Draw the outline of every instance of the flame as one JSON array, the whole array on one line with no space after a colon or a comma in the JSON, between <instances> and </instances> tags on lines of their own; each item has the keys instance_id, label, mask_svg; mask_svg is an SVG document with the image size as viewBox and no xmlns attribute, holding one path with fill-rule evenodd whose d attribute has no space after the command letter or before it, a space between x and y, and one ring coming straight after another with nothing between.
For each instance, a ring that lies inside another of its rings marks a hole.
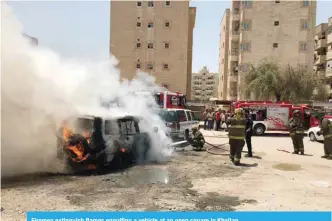
<instances>
[{"instance_id":1,"label":"flame","mask_svg":"<svg viewBox=\"0 0 332 221\"><path fill-rule=\"evenodd\" d=\"M77 157L71 157L72 161L75 162L81 162L87 159L89 155L87 153L84 157L84 148L82 142L76 145L69 145L68 142L70 138L74 133L74 131L68 128L68 127L64 121L63 126L63 133L62 133L65 144L64 145L67 149L73 152L76 156ZM87 140L89 144L90 141L90 134L87 132L86 131L83 135Z\"/></svg>"},{"instance_id":2,"label":"flame","mask_svg":"<svg viewBox=\"0 0 332 221\"><path fill-rule=\"evenodd\" d=\"M120 148L120 151L123 153L127 152L126 151L126 149L124 148Z\"/></svg>"}]
</instances>

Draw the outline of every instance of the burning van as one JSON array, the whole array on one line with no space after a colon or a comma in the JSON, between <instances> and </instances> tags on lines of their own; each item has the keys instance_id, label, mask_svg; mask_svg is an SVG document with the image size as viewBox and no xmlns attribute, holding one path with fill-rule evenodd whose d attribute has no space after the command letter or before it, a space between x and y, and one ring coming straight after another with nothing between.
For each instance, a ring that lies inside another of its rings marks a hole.
<instances>
[{"instance_id":1,"label":"burning van","mask_svg":"<svg viewBox=\"0 0 332 221\"><path fill-rule=\"evenodd\" d=\"M104 119L100 117L90 116L81 116L79 117L75 117L65 120L61 126L57 139L57 155L59 159L64 160L73 171L80 171L97 170L112 167L120 168L135 163L140 163L145 161L150 147L150 140L148 134L140 132L139 123L140 119L132 116L125 116L114 118L110 118Z\"/></svg>"}]
</instances>

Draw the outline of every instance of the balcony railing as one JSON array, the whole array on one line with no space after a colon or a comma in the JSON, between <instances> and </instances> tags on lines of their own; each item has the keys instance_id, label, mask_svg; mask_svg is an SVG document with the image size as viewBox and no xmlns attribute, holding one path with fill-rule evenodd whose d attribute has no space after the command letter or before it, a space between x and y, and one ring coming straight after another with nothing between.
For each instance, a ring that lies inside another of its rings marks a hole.
<instances>
[{"instance_id":1,"label":"balcony railing","mask_svg":"<svg viewBox=\"0 0 332 221\"><path fill-rule=\"evenodd\" d=\"M239 54L239 49L237 48L232 48L231 51L231 56L238 56Z\"/></svg>"},{"instance_id":2,"label":"balcony railing","mask_svg":"<svg viewBox=\"0 0 332 221\"><path fill-rule=\"evenodd\" d=\"M315 48L318 49L325 47L326 47L327 41L326 36L325 39L320 39L315 42Z\"/></svg>"},{"instance_id":3,"label":"balcony railing","mask_svg":"<svg viewBox=\"0 0 332 221\"><path fill-rule=\"evenodd\" d=\"M321 56L317 56L315 61L315 65L317 65L322 64L326 62L326 55L319 55Z\"/></svg>"}]
</instances>

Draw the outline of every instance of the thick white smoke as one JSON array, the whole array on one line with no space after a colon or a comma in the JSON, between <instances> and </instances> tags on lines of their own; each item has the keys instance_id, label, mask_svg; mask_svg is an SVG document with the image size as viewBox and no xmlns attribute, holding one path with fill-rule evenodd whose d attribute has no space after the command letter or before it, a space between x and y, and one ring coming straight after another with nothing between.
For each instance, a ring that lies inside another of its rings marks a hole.
<instances>
[{"instance_id":1,"label":"thick white smoke","mask_svg":"<svg viewBox=\"0 0 332 221\"><path fill-rule=\"evenodd\" d=\"M136 79L121 83L119 71L114 66L117 62L115 57L102 62L94 63L88 61L70 60L65 60L49 49L41 47L35 47L30 44L29 40L22 36L22 27L9 6L2 1L1 44L1 96L1 162L2 176L36 172L53 172L60 169L56 164L56 144L55 133L60 122L66 117L77 114L96 114L103 116L126 113L141 117L143 119L140 123L141 130L149 133L152 139L153 148L149 155L151 160L163 160L172 154L167 147L170 141L165 134L166 129L164 124L158 116L151 108L150 104L155 102L152 96L145 97L133 95L133 92L145 90L151 91L157 89L153 78L143 73L138 74ZM101 106L101 101L115 100L117 98L123 106L106 109ZM159 129L157 133L152 130L156 125Z\"/></svg>"}]
</instances>

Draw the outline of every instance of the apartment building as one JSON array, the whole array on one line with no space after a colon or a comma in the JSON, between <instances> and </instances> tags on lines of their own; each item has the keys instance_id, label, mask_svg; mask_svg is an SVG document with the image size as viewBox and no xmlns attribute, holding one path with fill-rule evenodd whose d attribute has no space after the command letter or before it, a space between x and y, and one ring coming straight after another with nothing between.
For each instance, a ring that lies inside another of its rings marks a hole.
<instances>
[{"instance_id":1,"label":"apartment building","mask_svg":"<svg viewBox=\"0 0 332 221\"><path fill-rule=\"evenodd\" d=\"M328 20L327 37L327 44L326 49L327 47L326 60L326 75L325 75L329 85L330 90L330 94L332 97L332 18L331 16Z\"/></svg>"},{"instance_id":2,"label":"apartment building","mask_svg":"<svg viewBox=\"0 0 332 221\"><path fill-rule=\"evenodd\" d=\"M200 73L193 73L192 76L192 96L191 94L192 100L202 100L202 101L217 97L219 81L218 82L219 77L219 73L210 73L207 67L205 66L198 72Z\"/></svg>"},{"instance_id":3,"label":"apartment building","mask_svg":"<svg viewBox=\"0 0 332 221\"><path fill-rule=\"evenodd\" d=\"M230 21L229 23L230 15L230 9L226 9L226 10L221 21L220 26L221 34L220 32L219 53L219 78L218 93L216 97L225 99L227 94L227 88L229 88L230 87L227 73L228 71L228 65L229 37L230 31L229 33Z\"/></svg>"},{"instance_id":4,"label":"apartment building","mask_svg":"<svg viewBox=\"0 0 332 221\"><path fill-rule=\"evenodd\" d=\"M281 65L302 65L312 71L314 62L314 44L316 16L316 1L308 1L304 0L298 1L236 1L232 0L229 19L227 23L227 16L223 16L221 31L221 35L226 37L220 41L228 46L228 50L221 50L220 70L228 70L223 72L220 71L221 77L220 87L218 97L224 99L234 100L239 99L249 99L251 96L243 90L244 86L246 73L248 73L250 64L255 65L263 59L269 59L277 62ZM222 32L227 32L227 24L229 25L228 36Z\"/></svg>"},{"instance_id":5,"label":"apartment building","mask_svg":"<svg viewBox=\"0 0 332 221\"><path fill-rule=\"evenodd\" d=\"M327 38L327 32L328 24L326 23L322 23L316 27L316 34L314 39L315 43L314 60L314 68L313 66L314 73L318 79L322 80L325 78L326 70L326 66Z\"/></svg>"},{"instance_id":6,"label":"apartment building","mask_svg":"<svg viewBox=\"0 0 332 221\"><path fill-rule=\"evenodd\" d=\"M193 38L193 29L195 24L196 8L189 6L189 1L111 1L111 14L110 49L110 53L114 55L119 61L118 67L120 70L122 79L132 79L137 71L146 72L156 77L156 83L172 91L178 91L186 94L187 99L191 99L192 50Z\"/></svg>"}]
</instances>

